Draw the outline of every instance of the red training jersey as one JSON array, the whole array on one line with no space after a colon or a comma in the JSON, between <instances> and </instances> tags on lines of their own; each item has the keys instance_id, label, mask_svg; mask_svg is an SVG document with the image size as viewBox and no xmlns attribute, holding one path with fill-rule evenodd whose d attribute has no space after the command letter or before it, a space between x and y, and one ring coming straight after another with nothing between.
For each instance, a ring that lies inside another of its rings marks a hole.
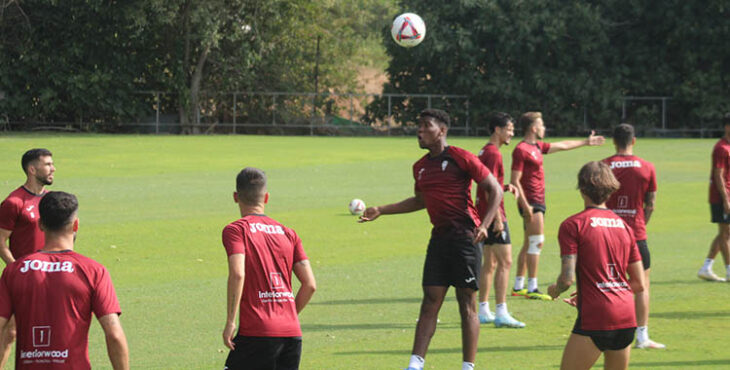
<instances>
[{"instance_id":1,"label":"red training jersey","mask_svg":"<svg viewBox=\"0 0 730 370\"><path fill-rule=\"evenodd\" d=\"M721 138L716 144L713 149L712 156L712 169L710 175L709 202L713 204L717 204L722 203L722 199L714 181L713 175L714 169L724 169L724 183L726 191L730 194L730 143L725 138Z\"/></svg>"},{"instance_id":2,"label":"red training jersey","mask_svg":"<svg viewBox=\"0 0 730 370\"><path fill-rule=\"evenodd\" d=\"M641 257L632 232L619 216L607 209L597 208L586 208L585 210L566 219L560 226L558 237L562 255L577 255L576 265L577 287L577 301L579 328L583 330L614 330L636 327L634 297L626 277L627 268L630 263L640 261Z\"/></svg>"},{"instance_id":3,"label":"red training jersey","mask_svg":"<svg viewBox=\"0 0 730 370\"><path fill-rule=\"evenodd\" d=\"M431 158L428 153L413 165L413 174L415 181L415 191L420 193L423 200L433 226L432 236L449 237L473 237L474 228L482 223L473 204L471 196L471 188L472 180L480 183L486 179L490 172L479 160L475 155L463 149L451 146L447 146L443 153Z\"/></svg>"},{"instance_id":4,"label":"red training jersey","mask_svg":"<svg viewBox=\"0 0 730 370\"><path fill-rule=\"evenodd\" d=\"M617 154L602 161L611 167L612 172L621 185L619 190L612 194L606 205L610 209L620 216L633 230L636 240L647 240L644 207L645 194L657 191L656 173L653 164L633 155L621 155Z\"/></svg>"},{"instance_id":5,"label":"red training jersey","mask_svg":"<svg viewBox=\"0 0 730 370\"><path fill-rule=\"evenodd\" d=\"M234 254L245 254L245 274L243 290L240 306L240 321L238 334L244 336L269 337L298 337L302 335L295 304L295 296L292 290L292 270L294 263L307 259L300 239L293 230L264 215L248 215L224 227L222 235L223 244L229 257Z\"/></svg>"},{"instance_id":6,"label":"red training jersey","mask_svg":"<svg viewBox=\"0 0 730 370\"><path fill-rule=\"evenodd\" d=\"M14 313L17 325L16 364L17 369L91 369L88 353L88 334L92 312L99 318L109 314L121 314L119 303L109 273L103 265L89 258L70 250L59 252L37 252L19 259L7 266L0 279L0 316L10 318Z\"/></svg>"},{"instance_id":7,"label":"red training jersey","mask_svg":"<svg viewBox=\"0 0 730 370\"><path fill-rule=\"evenodd\" d=\"M533 204L545 204L545 179L543 167L543 154L547 154L551 144L539 141L534 144L530 144L522 140L515 148L512 154L512 171L522 171L520 182L528 203Z\"/></svg>"},{"instance_id":8,"label":"red training jersey","mask_svg":"<svg viewBox=\"0 0 730 370\"><path fill-rule=\"evenodd\" d=\"M17 259L42 249L45 243L45 236L38 226L39 220L38 204L45 193L39 194L35 194L29 191L23 186L10 193L0 206L0 228L11 231L9 246L11 253L15 259Z\"/></svg>"},{"instance_id":9,"label":"red training jersey","mask_svg":"<svg viewBox=\"0 0 730 370\"><path fill-rule=\"evenodd\" d=\"M504 189L504 170L502 156L497 146L488 142L479 153L478 158L496 178L500 186ZM477 192L477 206L478 214L481 220L486 214L486 201L483 192ZM506 214L504 208L504 199L501 200L500 207L500 211L503 221L506 221Z\"/></svg>"}]
</instances>

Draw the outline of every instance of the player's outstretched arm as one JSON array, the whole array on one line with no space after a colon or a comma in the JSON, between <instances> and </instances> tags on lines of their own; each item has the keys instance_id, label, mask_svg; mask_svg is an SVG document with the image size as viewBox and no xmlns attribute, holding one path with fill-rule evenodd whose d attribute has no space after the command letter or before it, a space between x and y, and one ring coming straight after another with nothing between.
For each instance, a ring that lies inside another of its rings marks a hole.
<instances>
[{"instance_id":1,"label":"player's outstretched arm","mask_svg":"<svg viewBox=\"0 0 730 370\"><path fill-rule=\"evenodd\" d=\"M116 370L126 370L130 368L129 363L129 352L126 337L117 313L112 313L98 318L100 324L105 334L108 355L113 368Z\"/></svg>"},{"instance_id":2,"label":"player's outstretched arm","mask_svg":"<svg viewBox=\"0 0 730 370\"><path fill-rule=\"evenodd\" d=\"M293 271L295 275L301 284L295 298L295 302L297 313L301 312L310 300L316 290L316 282L309 260L303 260L294 264Z\"/></svg>"},{"instance_id":3,"label":"player's outstretched arm","mask_svg":"<svg viewBox=\"0 0 730 370\"><path fill-rule=\"evenodd\" d=\"M628 281L631 288L634 294L639 293L643 291L645 286L645 278L643 266L642 261L635 261L637 262L630 263L627 270L629 277Z\"/></svg>"},{"instance_id":4,"label":"player's outstretched arm","mask_svg":"<svg viewBox=\"0 0 730 370\"><path fill-rule=\"evenodd\" d=\"M568 140L552 143L550 143L550 147L548 151L548 154L566 150L570 150L584 146L598 146L603 145L605 141L604 137L599 135L595 135L595 131L591 131L589 137L583 140Z\"/></svg>"},{"instance_id":5,"label":"player's outstretched arm","mask_svg":"<svg viewBox=\"0 0 730 370\"><path fill-rule=\"evenodd\" d=\"M222 334L224 343L229 349L234 350L233 338L236 336L236 319L240 306L245 276L245 254L233 254L228 258L229 264L229 273L227 287L227 317L225 326Z\"/></svg>"},{"instance_id":6,"label":"player's outstretched arm","mask_svg":"<svg viewBox=\"0 0 730 370\"><path fill-rule=\"evenodd\" d=\"M11 263L15 260L12 255L9 248L8 240L12 232L12 231L0 228L0 257L6 264L6 265Z\"/></svg>"},{"instance_id":7,"label":"player's outstretched arm","mask_svg":"<svg viewBox=\"0 0 730 370\"><path fill-rule=\"evenodd\" d=\"M487 177L478 184L478 190L484 192L485 198L487 201L486 213L479 228L477 228L477 232L475 236L475 243L481 242L483 240L487 238L487 227L492 224L499 211L499 206L503 198L503 191L493 174L490 173Z\"/></svg>"},{"instance_id":8,"label":"player's outstretched arm","mask_svg":"<svg viewBox=\"0 0 730 370\"><path fill-rule=\"evenodd\" d=\"M397 203L374 207L368 207L359 218L359 222L364 222L373 221L381 215L405 213L414 212L426 208L422 198L420 192L415 192L414 196Z\"/></svg>"},{"instance_id":9,"label":"player's outstretched arm","mask_svg":"<svg viewBox=\"0 0 730 370\"><path fill-rule=\"evenodd\" d=\"M556 283L553 284L548 287L548 294L554 299L559 297L561 293L569 289L573 284L575 280L576 254L570 254L561 256L561 272L557 279Z\"/></svg>"}]
</instances>

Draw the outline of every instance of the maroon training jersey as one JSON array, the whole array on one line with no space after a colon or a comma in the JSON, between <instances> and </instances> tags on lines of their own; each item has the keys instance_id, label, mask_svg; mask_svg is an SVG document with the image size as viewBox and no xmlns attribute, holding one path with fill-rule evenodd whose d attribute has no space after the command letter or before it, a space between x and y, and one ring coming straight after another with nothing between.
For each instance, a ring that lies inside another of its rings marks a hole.
<instances>
[{"instance_id":1,"label":"maroon training jersey","mask_svg":"<svg viewBox=\"0 0 730 370\"><path fill-rule=\"evenodd\" d=\"M88 354L88 334L92 312L99 318L109 314L121 314L119 303L109 274L105 267L93 260L72 251L54 252L46 252L40 251L24 257L7 266L0 280L0 317L9 318L14 314L17 322L16 367L20 369L91 369Z\"/></svg>"},{"instance_id":2,"label":"maroon training jersey","mask_svg":"<svg viewBox=\"0 0 730 370\"><path fill-rule=\"evenodd\" d=\"M634 298L626 276L628 264L642 260L632 232L619 216L607 209L595 208L586 208L585 210L566 219L560 226L558 237L562 255L577 255L576 265L577 287L577 302L580 330L613 330L636 327Z\"/></svg>"},{"instance_id":3,"label":"maroon training jersey","mask_svg":"<svg viewBox=\"0 0 730 370\"><path fill-rule=\"evenodd\" d=\"M240 324L238 334L245 336L270 337L297 337L302 336L295 303L295 296L291 289L292 270L294 263L307 259L300 239L293 230L264 215L248 215L224 227L222 235L223 244L229 257L234 254L245 254L245 274L243 290L240 306Z\"/></svg>"},{"instance_id":4,"label":"maroon training jersey","mask_svg":"<svg viewBox=\"0 0 730 370\"><path fill-rule=\"evenodd\" d=\"M715 185L712 173L715 168L722 169L724 170L724 176L725 188L728 193L730 193L730 143L725 138L721 138L716 144L713 149L712 156L712 168L710 176L709 201L710 203L717 204L722 203L722 199Z\"/></svg>"},{"instance_id":5,"label":"maroon training jersey","mask_svg":"<svg viewBox=\"0 0 730 370\"><path fill-rule=\"evenodd\" d=\"M39 250L44 247L45 239L44 233L40 229L38 225L39 219L38 204L45 193L38 195L30 192L25 187L21 186L10 194L0 205L0 228L11 231L9 246L12 254L15 260Z\"/></svg>"},{"instance_id":6,"label":"maroon training jersey","mask_svg":"<svg viewBox=\"0 0 730 370\"><path fill-rule=\"evenodd\" d=\"M479 153L478 158L496 178L500 186L504 189L504 170L502 156L497 146L488 142ZM477 192L477 208L480 219L483 219L486 214L486 201L483 192ZM504 208L504 199L501 200L500 207L500 211L503 221L506 221L506 214Z\"/></svg>"},{"instance_id":7,"label":"maroon training jersey","mask_svg":"<svg viewBox=\"0 0 730 370\"><path fill-rule=\"evenodd\" d=\"M473 204L471 196L471 188L472 180L480 183L485 180L490 173L474 154L457 147L449 146L440 154L431 158L428 153L413 165L413 174L415 181L415 191L420 193L433 225L432 236L445 236L472 237L475 227L480 225L481 221Z\"/></svg>"},{"instance_id":8,"label":"maroon training jersey","mask_svg":"<svg viewBox=\"0 0 730 370\"><path fill-rule=\"evenodd\" d=\"M543 167L543 154L547 154L551 144L539 141L534 144L530 144L522 140L515 148L512 154L512 171L522 171L520 182L528 203L533 204L545 204L545 179Z\"/></svg>"},{"instance_id":9,"label":"maroon training jersey","mask_svg":"<svg viewBox=\"0 0 730 370\"><path fill-rule=\"evenodd\" d=\"M647 240L644 207L644 202L646 193L656 192L657 186L655 169L652 163L633 155L617 155L602 160L610 166L613 173L621 185L619 190L614 193L606 203L607 207L620 216L633 230L636 240Z\"/></svg>"}]
</instances>

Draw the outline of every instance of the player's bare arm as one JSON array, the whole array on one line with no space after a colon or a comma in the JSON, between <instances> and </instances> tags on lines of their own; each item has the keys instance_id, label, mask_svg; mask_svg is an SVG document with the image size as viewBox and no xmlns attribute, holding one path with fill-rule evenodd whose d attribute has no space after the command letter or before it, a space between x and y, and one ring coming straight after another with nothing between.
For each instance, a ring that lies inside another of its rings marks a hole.
<instances>
[{"instance_id":1,"label":"player's bare arm","mask_svg":"<svg viewBox=\"0 0 730 370\"><path fill-rule=\"evenodd\" d=\"M628 282L631 288L634 293L639 293L643 291L646 283L645 280L645 275L642 262L641 260L629 264L627 270L629 277Z\"/></svg>"},{"instance_id":2,"label":"player's bare arm","mask_svg":"<svg viewBox=\"0 0 730 370\"><path fill-rule=\"evenodd\" d=\"M420 192L415 192L414 196L397 203L390 204L382 206L370 207L367 208L360 217L358 221L363 222L373 221L381 215L407 213L417 211L425 208L425 204L421 196Z\"/></svg>"},{"instance_id":3,"label":"player's bare arm","mask_svg":"<svg viewBox=\"0 0 730 370\"><path fill-rule=\"evenodd\" d=\"M713 182L716 187L721 198L723 203L724 211L726 214L730 214L730 200L728 199L728 195L725 187L725 183L724 179L725 175L725 170L722 168L713 168Z\"/></svg>"},{"instance_id":4,"label":"player's bare arm","mask_svg":"<svg viewBox=\"0 0 730 370\"><path fill-rule=\"evenodd\" d=\"M483 191L486 199L488 199L486 213L481 225L477 228L475 238L475 243L481 242L487 238L487 228L495 219L495 218L499 213L499 206L503 198L503 193L502 189L494 175L490 173L487 177L478 184L478 190ZM497 230L500 232L503 230Z\"/></svg>"},{"instance_id":5,"label":"player's bare arm","mask_svg":"<svg viewBox=\"0 0 730 370\"><path fill-rule=\"evenodd\" d=\"M113 313L100 317L98 320L105 334L108 356L114 370L127 370L130 368L129 361L129 353L127 340L117 313Z\"/></svg>"},{"instance_id":6,"label":"player's bare arm","mask_svg":"<svg viewBox=\"0 0 730 370\"><path fill-rule=\"evenodd\" d=\"M644 204L645 224L648 224L651 216L653 212L656 198L656 192L649 192L645 193Z\"/></svg>"},{"instance_id":7,"label":"player's bare arm","mask_svg":"<svg viewBox=\"0 0 730 370\"><path fill-rule=\"evenodd\" d=\"M240 306L245 276L245 255L239 253L231 255L228 260L229 270L227 290L227 317L225 326L223 332L223 342L229 349L233 350L234 346L233 339L236 334L236 326L235 322Z\"/></svg>"},{"instance_id":8,"label":"player's bare arm","mask_svg":"<svg viewBox=\"0 0 730 370\"><path fill-rule=\"evenodd\" d=\"M548 287L548 294L554 299L559 297L561 293L569 289L573 284L575 280L576 255L573 254L569 255L565 255L561 257L561 272L557 279L557 282Z\"/></svg>"},{"instance_id":9,"label":"player's bare arm","mask_svg":"<svg viewBox=\"0 0 730 370\"><path fill-rule=\"evenodd\" d=\"M548 154L566 150L570 150L578 148L584 146L599 146L605 144L605 138L599 135L595 135L595 131L591 131L589 137L583 140L568 140L552 143L550 143L550 147L548 151Z\"/></svg>"},{"instance_id":10,"label":"player's bare arm","mask_svg":"<svg viewBox=\"0 0 730 370\"><path fill-rule=\"evenodd\" d=\"M0 257L4 261L6 265L11 263L15 261L10 251L8 241L12 231L0 228Z\"/></svg>"},{"instance_id":11,"label":"player's bare arm","mask_svg":"<svg viewBox=\"0 0 730 370\"><path fill-rule=\"evenodd\" d=\"M501 212L497 212L494 219L492 231L496 233L501 233L504 229L504 221L502 217ZM488 204L490 200L489 198L489 194L485 192L484 201ZM477 199L477 203L479 201L478 197ZM507 187L506 185L505 188Z\"/></svg>"},{"instance_id":12,"label":"player's bare arm","mask_svg":"<svg viewBox=\"0 0 730 370\"><path fill-rule=\"evenodd\" d=\"M295 298L295 302L297 313L300 313L311 299L316 289L316 281L309 260L303 260L294 264L293 271L295 275L301 284Z\"/></svg>"},{"instance_id":13,"label":"player's bare arm","mask_svg":"<svg viewBox=\"0 0 730 370\"><path fill-rule=\"evenodd\" d=\"M528 202L525 196L525 193L522 187L520 182L522 175L522 171L518 171L512 170L511 175L510 184L517 189L517 192L515 193L517 202L519 207L523 210L522 215L526 222L530 222L533 216L533 211L532 207Z\"/></svg>"}]
</instances>

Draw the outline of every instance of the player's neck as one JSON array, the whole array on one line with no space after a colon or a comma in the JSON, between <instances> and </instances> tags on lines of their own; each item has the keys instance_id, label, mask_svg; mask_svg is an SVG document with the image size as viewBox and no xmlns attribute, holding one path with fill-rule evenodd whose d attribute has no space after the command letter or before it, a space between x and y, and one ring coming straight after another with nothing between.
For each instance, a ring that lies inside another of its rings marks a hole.
<instances>
[{"instance_id":1,"label":"player's neck","mask_svg":"<svg viewBox=\"0 0 730 370\"><path fill-rule=\"evenodd\" d=\"M23 185L27 190L35 194L42 194L45 189L45 185L42 184L30 177L29 177Z\"/></svg>"},{"instance_id":2,"label":"player's neck","mask_svg":"<svg viewBox=\"0 0 730 370\"><path fill-rule=\"evenodd\" d=\"M616 147L616 154L619 155L624 155L628 156L633 155L633 148L632 146L628 146L630 147L622 148Z\"/></svg>"},{"instance_id":3,"label":"player's neck","mask_svg":"<svg viewBox=\"0 0 730 370\"><path fill-rule=\"evenodd\" d=\"M239 203L239 206L241 217L243 217L247 215L260 215L265 214L265 208L263 204L257 205L248 205Z\"/></svg>"},{"instance_id":4,"label":"player's neck","mask_svg":"<svg viewBox=\"0 0 730 370\"><path fill-rule=\"evenodd\" d=\"M46 232L45 235L46 240L42 251L49 252L56 252L69 250L73 250L74 248L75 233L50 233Z\"/></svg>"},{"instance_id":5,"label":"player's neck","mask_svg":"<svg viewBox=\"0 0 730 370\"><path fill-rule=\"evenodd\" d=\"M536 144L538 140L536 135L533 133L529 133L524 136L523 141L524 141L529 144Z\"/></svg>"},{"instance_id":6,"label":"player's neck","mask_svg":"<svg viewBox=\"0 0 730 370\"><path fill-rule=\"evenodd\" d=\"M730 142L730 132L727 132L723 137L726 141Z\"/></svg>"},{"instance_id":7,"label":"player's neck","mask_svg":"<svg viewBox=\"0 0 730 370\"><path fill-rule=\"evenodd\" d=\"M434 143L431 147L427 148L429 149L429 156L431 157L435 157L439 155L444 152L445 148L448 146L445 140Z\"/></svg>"},{"instance_id":8,"label":"player's neck","mask_svg":"<svg viewBox=\"0 0 730 370\"><path fill-rule=\"evenodd\" d=\"M500 138L495 135L492 135L488 143L489 144L495 145L498 149L502 144Z\"/></svg>"}]
</instances>

